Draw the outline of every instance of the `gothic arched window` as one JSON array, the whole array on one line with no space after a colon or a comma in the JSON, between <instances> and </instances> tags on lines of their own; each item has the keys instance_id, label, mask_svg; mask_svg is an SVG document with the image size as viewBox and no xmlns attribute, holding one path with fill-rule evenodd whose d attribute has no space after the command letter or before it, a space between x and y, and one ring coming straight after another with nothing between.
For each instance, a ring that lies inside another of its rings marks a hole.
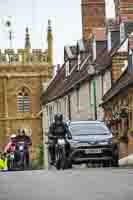
<instances>
[{"instance_id":1,"label":"gothic arched window","mask_svg":"<svg viewBox=\"0 0 133 200\"><path fill-rule=\"evenodd\" d=\"M25 88L23 88L18 94L18 98L17 96L18 100L18 112L24 112L22 113L26 112L30 112L30 98L28 90Z\"/></svg>"}]
</instances>

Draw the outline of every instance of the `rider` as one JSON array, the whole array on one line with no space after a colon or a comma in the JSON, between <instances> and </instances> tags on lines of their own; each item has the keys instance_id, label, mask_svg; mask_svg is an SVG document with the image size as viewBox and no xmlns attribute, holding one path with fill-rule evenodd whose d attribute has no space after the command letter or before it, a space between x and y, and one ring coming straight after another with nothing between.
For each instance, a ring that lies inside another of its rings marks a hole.
<instances>
[{"instance_id":1,"label":"rider","mask_svg":"<svg viewBox=\"0 0 133 200\"><path fill-rule=\"evenodd\" d=\"M27 166L29 166L29 147L28 149L29 145L33 144L31 142L31 141L30 137L26 135L25 130L23 129L19 129L18 131L18 135L16 136L16 140L17 144L21 142L24 142L25 148L26 158Z\"/></svg>"},{"instance_id":2,"label":"rider","mask_svg":"<svg viewBox=\"0 0 133 200\"><path fill-rule=\"evenodd\" d=\"M10 140L8 144L6 146L4 150L5 153L15 152L16 150L16 134L12 134L10 138Z\"/></svg>"},{"instance_id":3,"label":"rider","mask_svg":"<svg viewBox=\"0 0 133 200\"><path fill-rule=\"evenodd\" d=\"M12 134L10 138L10 140L8 144L6 146L4 150L5 153L14 153L14 159L16 163L19 159L19 155L16 150L17 143L16 142L16 134ZM10 160L9 158L7 162L8 168L10 168Z\"/></svg>"},{"instance_id":4,"label":"rider","mask_svg":"<svg viewBox=\"0 0 133 200\"><path fill-rule=\"evenodd\" d=\"M57 141L58 136L59 137L63 137L66 138L67 135L68 139L71 139L72 137L67 124L63 122L63 115L61 113L57 113L57 115L56 113L54 117L54 121L51 125L49 129L49 135L48 135L50 140L52 140L52 142L49 149L51 157L51 164L54 164L55 158L55 145ZM69 146L68 141L66 147L67 151L69 148Z\"/></svg>"}]
</instances>

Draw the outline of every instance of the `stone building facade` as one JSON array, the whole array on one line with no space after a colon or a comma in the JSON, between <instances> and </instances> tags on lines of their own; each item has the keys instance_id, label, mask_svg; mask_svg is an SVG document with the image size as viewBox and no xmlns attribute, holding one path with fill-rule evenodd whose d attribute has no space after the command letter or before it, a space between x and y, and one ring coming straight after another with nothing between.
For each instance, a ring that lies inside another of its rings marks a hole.
<instances>
[{"instance_id":1,"label":"stone building facade","mask_svg":"<svg viewBox=\"0 0 133 200\"><path fill-rule=\"evenodd\" d=\"M43 83L51 79L53 75L52 56L52 33L51 26L49 20L48 31L48 50L34 49L31 48L30 39L28 28L26 29L25 48L16 50L12 49L5 49L0 51L0 149L2 150L9 139L10 134L17 133L18 128L24 128L27 134L30 134L32 139L32 145L33 159L35 156L36 145L42 143L42 130L41 107L41 102L40 100L43 88Z\"/></svg>"}]
</instances>

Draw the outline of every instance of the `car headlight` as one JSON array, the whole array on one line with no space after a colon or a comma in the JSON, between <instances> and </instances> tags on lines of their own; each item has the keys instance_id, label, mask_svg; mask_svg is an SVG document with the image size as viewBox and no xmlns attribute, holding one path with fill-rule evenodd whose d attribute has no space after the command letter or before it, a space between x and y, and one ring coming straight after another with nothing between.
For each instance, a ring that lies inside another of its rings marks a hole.
<instances>
[{"instance_id":1,"label":"car headlight","mask_svg":"<svg viewBox=\"0 0 133 200\"><path fill-rule=\"evenodd\" d=\"M112 144L112 138L107 138L109 139L106 139L102 141L99 142L100 145L107 145Z\"/></svg>"},{"instance_id":2,"label":"car headlight","mask_svg":"<svg viewBox=\"0 0 133 200\"><path fill-rule=\"evenodd\" d=\"M74 146L79 143L79 141L73 140L70 142L71 147L72 146Z\"/></svg>"}]
</instances>

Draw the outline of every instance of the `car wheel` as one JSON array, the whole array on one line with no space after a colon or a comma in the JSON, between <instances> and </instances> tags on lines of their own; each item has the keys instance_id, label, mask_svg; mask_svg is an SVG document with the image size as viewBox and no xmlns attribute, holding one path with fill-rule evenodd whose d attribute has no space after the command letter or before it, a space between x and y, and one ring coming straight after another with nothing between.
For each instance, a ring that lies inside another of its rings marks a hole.
<instances>
[{"instance_id":1,"label":"car wheel","mask_svg":"<svg viewBox=\"0 0 133 200\"><path fill-rule=\"evenodd\" d=\"M68 169L72 169L72 161L70 160L68 160L68 165L67 163Z\"/></svg>"},{"instance_id":2,"label":"car wheel","mask_svg":"<svg viewBox=\"0 0 133 200\"><path fill-rule=\"evenodd\" d=\"M106 160L104 161L103 162L103 167L105 168L106 167L110 167L110 161Z\"/></svg>"}]
</instances>

